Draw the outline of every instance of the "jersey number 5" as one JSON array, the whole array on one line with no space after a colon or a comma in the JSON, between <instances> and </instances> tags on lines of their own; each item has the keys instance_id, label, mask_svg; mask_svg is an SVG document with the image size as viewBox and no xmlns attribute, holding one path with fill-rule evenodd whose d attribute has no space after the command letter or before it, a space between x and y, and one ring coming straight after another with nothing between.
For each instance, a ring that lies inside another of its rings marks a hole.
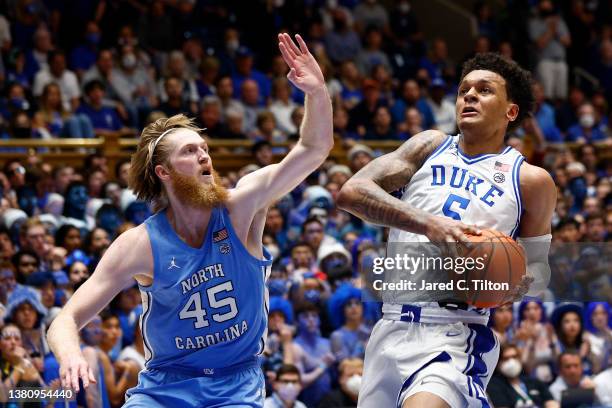
<instances>
[{"instance_id":1,"label":"jersey number 5","mask_svg":"<svg viewBox=\"0 0 612 408\"><path fill-rule=\"evenodd\" d=\"M443 207L443 214L448 217L452 218L456 220L461 221L461 215L457 212L452 209L453 203L458 203L458 208L464 210L469 206L470 200L466 198L454 194L450 194Z\"/></svg>"},{"instance_id":2,"label":"jersey number 5","mask_svg":"<svg viewBox=\"0 0 612 408\"><path fill-rule=\"evenodd\" d=\"M238 313L236 302L234 297L226 297L218 300L216 296L219 292L229 292L233 291L233 286L231 281L227 281L213 287L208 288L206 292L210 309L216 309L224 307L229 307L229 311L222 313L216 313L212 314L212 319L216 322L223 322L234 318ZM192 294L187 302L179 314L179 320L190 319L195 319L194 326L197 329L209 326L209 322L206 318L207 314L206 309L202 307L201 292L198 291Z\"/></svg>"}]
</instances>

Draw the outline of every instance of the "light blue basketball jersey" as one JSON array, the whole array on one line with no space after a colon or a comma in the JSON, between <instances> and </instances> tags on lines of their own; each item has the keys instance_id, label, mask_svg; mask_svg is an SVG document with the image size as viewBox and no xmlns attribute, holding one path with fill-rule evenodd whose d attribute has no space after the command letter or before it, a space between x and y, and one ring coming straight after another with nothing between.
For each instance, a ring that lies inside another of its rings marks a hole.
<instances>
[{"instance_id":1,"label":"light blue basketball jersey","mask_svg":"<svg viewBox=\"0 0 612 408\"><path fill-rule=\"evenodd\" d=\"M164 210L145 221L151 244L154 261L154 278L151 286L140 287L143 300L143 312L141 319L147 369L171 369L211 375L218 369L240 364L253 359L263 352L267 330L268 298L265 280L268 276L272 259L264 248L264 260L257 259L250 254L240 241L233 228L226 208L216 208L212 211L206 236L201 249L192 248L182 241L171 227Z\"/></svg>"}]
</instances>

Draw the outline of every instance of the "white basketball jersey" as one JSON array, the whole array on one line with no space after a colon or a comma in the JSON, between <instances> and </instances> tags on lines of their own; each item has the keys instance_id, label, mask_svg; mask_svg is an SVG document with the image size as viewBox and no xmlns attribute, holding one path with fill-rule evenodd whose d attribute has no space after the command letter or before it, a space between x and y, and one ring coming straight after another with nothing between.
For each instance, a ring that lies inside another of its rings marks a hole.
<instances>
[{"instance_id":1,"label":"white basketball jersey","mask_svg":"<svg viewBox=\"0 0 612 408\"><path fill-rule=\"evenodd\" d=\"M458 144L460 135L448 137L427 159L405 187L401 200L414 207L435 215L449 217L482 228L491 228L513 237L517 237L522 210L519 183L519 170L524 158L516 149L508 146L501 153L469 156L461 152ZM486 323L489 310L473 308L466 310L450 310L440 307L437 302L419 303L421 310L421 322L445 322L462 321L470 323ZM388 242L429 242L426 236L392 228L389 234ZM383 312L391 315L401 312L401 305L385 303Z\"/></svg>"}]
</instances>

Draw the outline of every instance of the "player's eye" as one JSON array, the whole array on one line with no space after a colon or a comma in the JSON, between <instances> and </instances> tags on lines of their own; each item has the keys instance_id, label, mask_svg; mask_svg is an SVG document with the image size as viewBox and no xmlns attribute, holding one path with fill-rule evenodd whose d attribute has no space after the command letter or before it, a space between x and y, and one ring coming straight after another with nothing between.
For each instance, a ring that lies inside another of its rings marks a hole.
<instances>
[{"instance_id":1,"label":"player's eye","mask_svg":"<svg viewBox=\"0 0 612 408\"><path fill-rule=\"evenodd\" d=\"M487 87L486 87L484 88L483 88L481 92L484 93L491 93L491 89Z\"/></svg>"},{"instance_id":2,"label":"player's eye","mask_svg":"<svg viewBox=\"0 0 612 408\"><path fill-rule=\"evenodd\" d=\"M463 94L467 93L467 89L463 88L465 89L460 89L459 91L459 95L465 95Z\"/></svg>"}]
</instances>

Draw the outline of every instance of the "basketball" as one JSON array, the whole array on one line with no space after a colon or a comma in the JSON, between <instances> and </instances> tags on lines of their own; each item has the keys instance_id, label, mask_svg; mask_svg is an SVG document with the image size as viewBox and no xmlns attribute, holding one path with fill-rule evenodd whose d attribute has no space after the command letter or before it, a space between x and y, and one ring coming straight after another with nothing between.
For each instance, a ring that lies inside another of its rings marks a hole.
<instances>
[{"instance_id":1,"label":"basketball","mask_svg":"<svg viewBox=\"0 0 612 408\"><path fill-rule=\"evenodd\" d=\"M472 268L463 275L455 279L464 279L465 283L461 292L463 297L467 303L473 306L486 308L498 306L504 302L509 291L519 284L526 272L526 258L523 248L509 236L493 229L482 229L482 235L466 234L474 246L459 256L477 260L476 264L483 266Z\"/></svg>"}]
</instances>

